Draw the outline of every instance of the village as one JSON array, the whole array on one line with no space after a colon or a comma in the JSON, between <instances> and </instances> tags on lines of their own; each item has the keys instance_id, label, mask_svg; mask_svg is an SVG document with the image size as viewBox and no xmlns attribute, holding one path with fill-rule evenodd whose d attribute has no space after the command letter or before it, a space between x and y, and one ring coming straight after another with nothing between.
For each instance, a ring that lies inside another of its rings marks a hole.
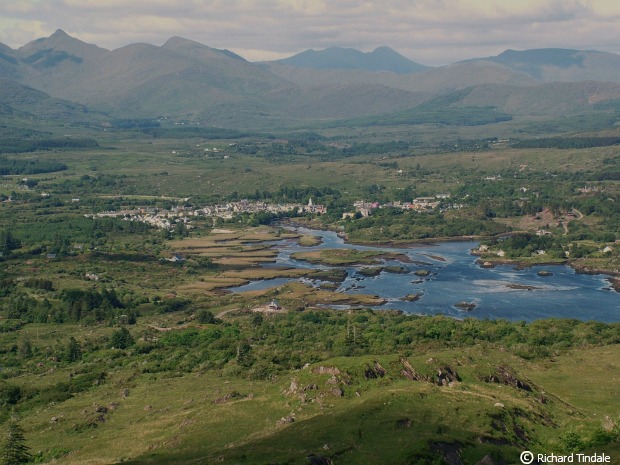
<instances>
[{"instance_id":1,"label":"village","mask_svg":"<svg viewBox=\"0 0 620 465\"><path fill-rule=\"evenodd\" d=\"M307 204L293 203L268 203L260 201L251 201L246 199L201 207L183 206L174 206L169 209L156 208L152 206L101 212L94 214L87 214L86 217L97 218L111 217L131 221L143 222L161 229L173 229L175 224L182 223L189 224L194 217L212 217L230 221L235 215L245 214L268 213L276 214L289 213L322 215L328 212L325 205L315 204L311 197ZM342 219L365 217L371 216L374 210L382 208L399 208L405 210L417 212L429 212L441 206L445 209L462 209L462 204L446 204L445 201L450 198L450 194L438 194L432 197L421 197L415 198L410 202L393 201L382 204L376 201L370 202L358 200L353 203L354 211L342 213Z\"/></svg>"},{"instance_id":2,"label":"village","mask_svg":"<svg viewBox=\"0 0 620 465\"><path fill-rule=\"evenodd\" d=\"M389 202L382 204L378 202L368 202L361 200L354 202L353 206L356 211L343 213L342 219L371 216L373 211L380 208L399 208L405 210L419 212L428 212L436 209L445 201L450 198L450 194L446 193L444 194L437 194L433 197L421 197L415 198L410 202L403 202L399 201ZM462 204L450 204L442 206L446 209L458 209L462 208Z\"/></svg>"},{"instance_id":3,"label":"village","mask_svg":"<svg viewBox=\"0 0 620 465\"><path fill-rule=\"evenodd\" d=\"M296 212L300 214L308 213L321 215L327 213L327 208L323 205L313 203L312 199L305 205L296 203L272 204L259 201L243 200L213 205L199 208L179 206L175 206L168 210L152 207L146 207L114 211L108 211L85 215L86 217L97 218L111 217L118 218L128 221L134 221L146 223L161 229L173 229L175 224L181 223L188 224L192 218L201 217L210 217L228 220L239 214L270 213L276 214Z\"/></svg>"}]
</instances>

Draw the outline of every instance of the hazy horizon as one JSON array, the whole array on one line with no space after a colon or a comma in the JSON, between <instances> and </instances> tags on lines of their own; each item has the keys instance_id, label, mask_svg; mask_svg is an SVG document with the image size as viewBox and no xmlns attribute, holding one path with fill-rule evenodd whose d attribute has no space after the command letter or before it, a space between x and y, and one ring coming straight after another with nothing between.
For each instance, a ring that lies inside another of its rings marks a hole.
<instances>
[{"instance_id":1,"label":"hazy horizon","mask_svg":"<svg viewBox=\"0 0 620 465\"><path fill-rule=\"evenodd\" d=\"M251 61L269 61L288 57L309 49L320 50L336 46L369 52L381 46L388 46L413 61L430 66L440 66L467 59L497 55L507 49L557 48L619 52L618 29L620 22L620 4L606 0L552 0L517 2L466 0L419 1L391 0L361 3L350 0L267 0L252 2L241 0L199 2L194 0L182 0L171 4L163 0L150 1L136 0L128 4L123 0L51 0L45 3L34 0L6 0L0 7L0 42L16 49L35 39L48 36L58 29L83 41L111 50L133 43L142 42L160 46L173 36L179 36L218 49L228 49Z\"/></svg>"}]
</instances>

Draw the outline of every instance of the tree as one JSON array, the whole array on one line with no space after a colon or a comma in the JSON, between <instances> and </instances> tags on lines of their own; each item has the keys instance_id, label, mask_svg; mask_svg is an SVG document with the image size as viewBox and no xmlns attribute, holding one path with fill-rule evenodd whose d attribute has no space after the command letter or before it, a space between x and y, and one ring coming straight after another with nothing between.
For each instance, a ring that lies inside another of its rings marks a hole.
<instances>
[{"instance_id":1,"label":"tree","mask_svg":"<svg viewBox=\"0 0 620 465\"><path fill-rule=\"evenodd\" d=\"M14 237L11 231L0 231L0 252L2 252L7 256L11 251L21 247L21 243L18 239Z\"/></svg>"},{"instance_id":2,"label":"tree","mask_svg":"<svg viewBox=\"0 0 620 465\"><path fill-rule=\"evenodd\" d=\"M198 312L196 316L199 323L202 324L215 324L216 320L212 312L211 312L207 310L203 309Z\"/></svg>"},{"instance_id":3,"label":"tree","mask_svg":"<svg viewBox=\"0 0 620 465\"><path fill-rule=\"evenodd\" d=\"M27 337L23 337L25 338L21 339L18 345L18 350L21 357L25 359L32 357L33 353L32 346L29 339Z\"/></svg>"},{"instance_id":4,"label":"tree","mask_svg":"<svg viewBox=\"0 0 620 465\"><path fill-rule=\"evenodd\" d=\"M5 465L19 465L29 463L32 459L28 446L26 446L23 431L16 417L14 415L9 422L8 427L8 433L6 437L6 441L2 449L0 457L0 464Z\"/></svg>"},{"instance_id":5,"label":"tree","mask_svg":"<svg viewBox=\"0 0 620 465\"><path fill-rule=\"evenodd\" d=\"M262 322L263 324L264 319L261 313L256 312L255 311L250 318L250 323L251 321L252 326L257 327L261 326Z\"/></svg>"},{"instance_id":6,"label":"tree","mask_svg":"<svg viewBox=\"0 0 620 465\"><path fill-rule=\"evenodd\" d=\"M67 360L70 362L75 362L80 360L82 356L82 353L80 345L74 337L71 337L67 347Z\"/></svg>"},{"instance_id":7,"label":"tree","mask_svg":"<svg viewBox=\"0 0 620 465\"><path fill-rule=\"evenodd\" d=\"M111 341L111 347L119 349L126 349L132 346L135 342L129 331L124 327L123 327L116 331L112 334Z\"/></svg>"},{"instance_id":8,"label":"tree","mask_svg":"<svg viewBox=\"0 0 620 465\"><path fill-rule=\"evenodd\" d=\"M254 358L252 354L252 349L250 345L246 342L239 344L237 350L236 360L239 365L247 368L253 365L254 361Z\"/></svg>"}]
</instances>

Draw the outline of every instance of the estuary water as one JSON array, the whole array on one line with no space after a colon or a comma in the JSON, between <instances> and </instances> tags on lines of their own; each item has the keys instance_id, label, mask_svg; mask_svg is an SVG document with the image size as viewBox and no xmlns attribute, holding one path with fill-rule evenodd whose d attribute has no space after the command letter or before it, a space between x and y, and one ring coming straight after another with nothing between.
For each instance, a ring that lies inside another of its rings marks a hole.
<instances>
[{"instance_id":1,"label":"estuary water","mask_svg":"<svg viewBox=\"0 0 620 465\"><path fill-rule=\"evenodd\" d=\"M375 309L397 309L407 313L426 315L442 314L458 318L472 317L483 319L533 320L547 318L570 318L608 322L620 322L620 293L615 292L604 275L592 275L578 274L570 267L563 265L547 265L517 270L513 265L500 265L493 268L481 268L476 262L477 258L469 252L479 244L475 242L450 242L402 247L372 247L347 244L333 232L297 228L300 233L322 237L323 243L315 247L301 247L293 240L284 240L276 243L279 253L275 263L268 266L327 269L327 265L313 265L303 261L294 260L290 256L293 252L333 248L352 248L362 250L382 250L406 254L412 262L386 261L385 266L403 266L407 273L400 274L384 272L374 277L363 277L358 271L365 266L346 267L348 276L340 286L337 292L370 294L379 296L388 301ZM280 286L295 279L275 279L252 282L246 285L229 289L235 292L263 289ZM422 294L418 301L412 302L400 300L408 294ZM454 305L463 302L476 305L473 309L467 310ZM423 278L414 274L416 270L429 270L431 274ZM541 270L549 271L553 275L544 277L537 274Z\"/></svg>"}]
</instances>

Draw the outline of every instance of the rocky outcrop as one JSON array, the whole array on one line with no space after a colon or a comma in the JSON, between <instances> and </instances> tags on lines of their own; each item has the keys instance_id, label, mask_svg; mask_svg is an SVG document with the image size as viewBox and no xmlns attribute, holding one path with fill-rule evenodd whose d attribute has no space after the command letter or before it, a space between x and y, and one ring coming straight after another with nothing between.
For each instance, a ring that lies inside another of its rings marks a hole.
<instances>
[{"instance_id":1,"label":"rocky outcrop","mask_svg":"<svg viewBox=\"0 0 620 465\"><path fill-rule=\"evenodd\" d=\"M367 379L375 379L384 377L386 375L386 371L379 363L375 361L373 366L367 366L364 372L364 377Z\"/></svg>"},{"instance_id":2,"label":"rocky outcrop","mask_svg":"<svg viewBox=\"0 0 620 465\"><path fill-rule=\"evenodd\" d=\"M455 307L459 309L467 311L471 311L475 309L477 305L473 302L460 301L460 302L455 303L454 306Z\"/></svg>"},{"instance_id":3,"label":"rocky outcrop","mask_svg":"<svg viewBox=\"0 0 620 465\"><path fill-rule=\"evenodd\" d=\"M476 465L505 465L505 462L502 460L495 459L489 455L486 455L485 457L476 463Z\"/></svg>"},{"instance_id":4,"label":"rocky outcrop","mask_svg":"<svg viewBox=\"0 0 620 465\"><path fill-rule=\"evenodd\" d=\"M238 400L247 397L243 395L236 391L232 391L232 392L222 397L218 398L211 402L214 404L223 404L234 400Z\"/></svg>"},{"instance_id":5,"label":"rocky outcrop","mask_svg":"<svg viewBox=\"0 0 620 465\"><path fill-rule=\"evenodd\" d=\"M400 372L404 377L413 381L422 381L434 384L440 386L448 386L461 381L461 379L456 370L449 365L445 364L438 366L436 370L437 376L425 375L419 372L412 366L408 360L401 358L401 364L402 368Z\"/></svg>"},{"instance_id":6,"label":"rocky outcrop","mask_svg":"<svg viewBox=\"0 0 620 465\"><path fill-rule=\"evenodd\" d=\"M284 390L284 395L288 396L297 394L299 387L298 383L296 379L293 379L288 389Z\"/></svg>"},{"instance_id":7,"label":"rocky outcrop","mask_svg":"<svg viewBox=\"0 0 620 465\"><path fill-rule=\"evenodd\" d=\"M311 371L315 374L322 374L339 375L342 373L339 369L335 367L330 367L320 366L315 368Z\"/></svg>"},{"instance_id":8,"label":"rocky outcrop","mask_svg":"<svg viewBox=\"0 0 620 465\"><path fill-rule=\"evenodd\" d=\"M445 462L451 465L462 465L463 463L460 456L462 446L459 442L453 443L437 442L432 444L431 445L431 449L436 453L442 456Z\"/></svg>"},{"instance_id":9,"label":"rocky outcrop","mask_svg":"<svg viewBox=\"0 0 620 465\"><path fill-rule=\"evenodd\" d=\"M412 366L408 360L404 358L401 359L402 368L400 372L404 377L412 381L421 381L430 382L430 377L423 375L416 370Z\"/></svg>"},{"instance_id":10,"label":"rocky outcrop","mask_svg":"<svg viewBox=\"0 0 620 465\"><path fill-rule=\"evenodd\" d=\"M333 462L327 457L311 454L306 457L310 461L310 465L333 465Z\"/></svg>"},{"instance_id":11,"label":"rocky outcrop","mask_svg":"<svg viewBox=\"0 0 620 465\"><path fill-rule=\"evenodd\" d=\"M441 386L446 386L456 382L462 381L457 372L453 368L448 365L444 365L437 368L437 376L436 383Z\"/></svg>"},{"instance_id":12,"label":"rocky outcrop","mask_svg":"<svg viewBox=\"0 0 620 465\"><path fill-rule=\"evenodd\" d=\"M414 302L420 299L423 294L421 293L416 293L412 294L408 294L400 299L402 301Z\"/></svg>"},{"instance_id":13,"label":"rocky outcrop","mask_svg":"<svg viewBox=\"0 0 620 465\"><path fill-rule=\"evenodd\" d=\"M482 379L488 383L495 383L502 384L530 392L532 391L532 387L527 383L519 379L513 371L508 367L502 366L498 366L493 374L487 376Z\"/></svg>"},{"instance_id":14,"label":"rocky outcrop","mask_svg":"<svg viewBox=\"0 0 620 465\"><path fill-rule=\"evenodd\" d=\"M333 376L329 378L326 382L326 384L331 385L336 385L340 383L339 378L334 375Z\"/></svg>"},{"instance_id":15,"label":"rocky outcrop","mask_svg":"<svg viewBox=\"0 0 620 465\"><path fill-rule=\"evenodd\" d=\"M294 414L292 414L285 417L283 417L279 420L276 423L277 426L281 426L295 422L295 419Z\"/></svg>"},{"instance_id":16,"label":"rocky outcrop","mask_svg":"<svg viewBox=\"0 0 620 465\"><path fill-rule=\"evenodd\" d=\"M405 429L410 428L412 423L410 419L408 418L404 418L396 421L396 427L399 429Z\"/></svg>"}]
</instances>

